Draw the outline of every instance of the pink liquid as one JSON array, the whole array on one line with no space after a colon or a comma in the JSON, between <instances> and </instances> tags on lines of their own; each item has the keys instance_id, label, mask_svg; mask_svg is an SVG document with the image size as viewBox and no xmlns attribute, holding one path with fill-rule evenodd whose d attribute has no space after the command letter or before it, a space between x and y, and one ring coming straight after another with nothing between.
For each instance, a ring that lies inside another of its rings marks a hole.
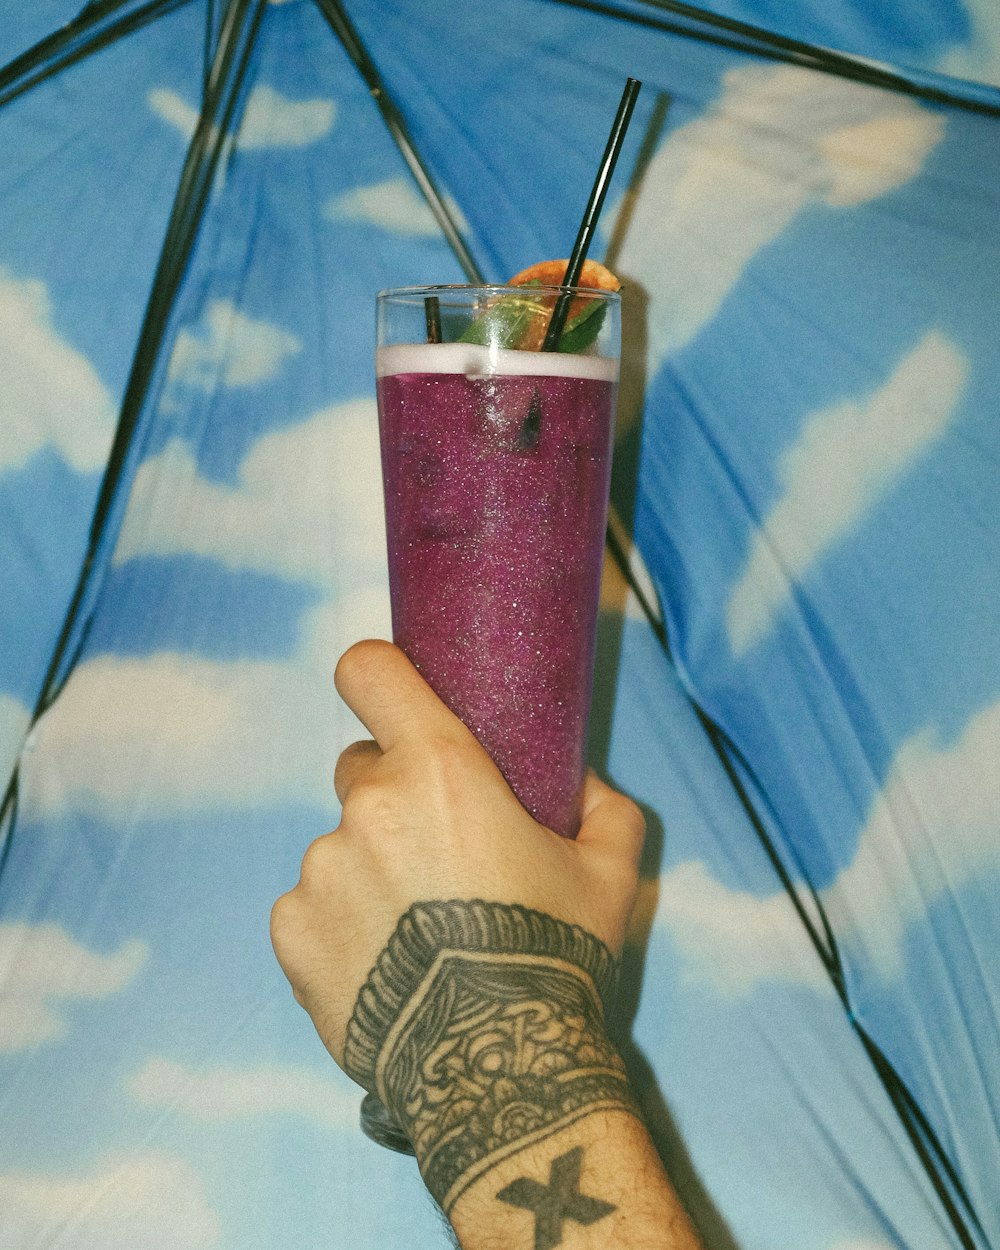
<instances>
[{"instance_id":1,"label":"pink liquid","mask_svg":"<svg viewBox=\"0 0 1000 1250\"><path fill-rule=\"evenodd\" d=\"M441 696L484 745L525 807L542 823L569 837L578 829L608 495L616 376L611 362L522 352L504 353L506 373L484 375L482 349L447 345L384 349L380 354L378 388L394 637ZM533 367L560 371L547 374L526 372Z\"/></svg>"}]
</instances>

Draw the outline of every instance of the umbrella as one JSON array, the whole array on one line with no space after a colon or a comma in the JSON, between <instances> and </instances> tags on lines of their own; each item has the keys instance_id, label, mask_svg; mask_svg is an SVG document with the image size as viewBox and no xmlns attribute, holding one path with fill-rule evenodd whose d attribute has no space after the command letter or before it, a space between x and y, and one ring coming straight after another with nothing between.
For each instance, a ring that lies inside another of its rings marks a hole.
<instances>
[{"instance_id":1,"label":"umbrella","mask_svg":"<svg viewBox=\"0 0 1000 1250\"><path fill-rule=\"evenodd\" d=\"M3 1066L0 1228L5 1245L210 1247L433 1244L441 1235L411 1163L378 1150L357 1131L357 1096L292 1007L267 943L266 916L310 839L333 825L332 760L361 731L333 696L329 671L349 641L388 629L370 363L372 293L383 285L507 275L536 259L566 253L624 77L646 82L604 220L604 250L628 284L626 368L600 656L592 759L647 808L652 832L621 1007L623 1043L657 1141L710 1246L852 1250L996 1244L997 1064L998 695L996 470L997 92L987 72L991 15L930 4L903 25L862 5L801 9L777 36L762 2L709 13L678 4L452 0L90 3L33 5L5 4L0 31L0 363L0 537L8 608L0 624L0 754L7 791L0 893L0 1062Z\"/></svg>"}]
</instances>

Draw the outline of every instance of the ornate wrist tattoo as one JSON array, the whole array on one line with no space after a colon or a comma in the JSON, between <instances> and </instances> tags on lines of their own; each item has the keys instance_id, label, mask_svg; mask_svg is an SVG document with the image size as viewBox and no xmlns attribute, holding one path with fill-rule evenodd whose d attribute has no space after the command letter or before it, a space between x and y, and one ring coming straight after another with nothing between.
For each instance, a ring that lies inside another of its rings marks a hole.
<instances>
[{"instance_id":1,"label":"ornate wrist tattoo","mask_svg":"<svg viewBox=\"0 0 1000 1250\"><path fill-rule=\"evenodd\" d=\"M623 1063L605 1035L602 999L612 990L617 966L607 946L585 930L521 906L475 900L418 902L405 913L358 996L347 1032L344 1066L351 1077L379 1096L409 1135L429 1189L447 1214L468 1186L507 1157L600 1109L635 1111Z\"/></svg>"}]
</instances>

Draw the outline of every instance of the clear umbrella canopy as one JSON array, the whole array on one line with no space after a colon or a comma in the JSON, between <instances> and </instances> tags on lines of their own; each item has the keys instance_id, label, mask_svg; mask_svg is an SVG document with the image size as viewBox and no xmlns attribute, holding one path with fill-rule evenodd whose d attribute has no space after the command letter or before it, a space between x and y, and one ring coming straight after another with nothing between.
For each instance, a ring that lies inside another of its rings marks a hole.
<instances>
[{"instance_id":1,"label":"clear umbrella canopy","mask_svg":"<svg viewBox=\"0 0 1000 1250\"><path fill-rule=\"evenodd\" d=\"M799 5L794 16L750 0L705 16L678 4L556 4L552 0L91 4L4 2L0 37L0 545L7 609L0 617L0 758L8 788L0 895L0 1232L4 1246L233 1248L434 1246L443 1238L412 1163L379 1150L357 1130L358 1090L333 1067L289 996L266 939L270 902L294 881L304 845L337 822L332 761L361 731L332 692L332 664L351 640L389 630L371 356L374 292L388 285L503 277L569 248L625 76L645 81L596 248L626 281L626 356L613 496L618 523L605 585L591 760L646 807L651 829L618 1026L656 1139L712 1250L873 1250L996 1245L997 1069L1000 679L996 308L1000 261L995 17L982 6Z\"/></svg>"}]
</instances>

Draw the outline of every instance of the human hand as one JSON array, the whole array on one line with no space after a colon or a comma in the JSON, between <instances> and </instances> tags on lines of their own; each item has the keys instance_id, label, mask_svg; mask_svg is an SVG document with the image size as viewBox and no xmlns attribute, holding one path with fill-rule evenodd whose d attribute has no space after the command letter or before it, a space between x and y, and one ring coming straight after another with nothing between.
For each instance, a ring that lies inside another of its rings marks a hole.
<instances>
[{"instance_id":1,"label":"human hand","mask_svg":"<svg viewBox=\"0 0 1000 1250\"><path fill-rule=\"evenodd\" d=\"M271 934L278 959L331 1055L343 1066L347 1027L359 990L406 910L417 901L479 899L519 905L588 931L619 956L636 891L644 822L637 806L590 774L585 785L582 830L572 842L539 825L518 802L495 765L464 724L440 701L398 647L372 640L352 647L339 662L335 678L338 691L375 738L348 747L336 764L335 787L343 809L339 828L315 841L305 853L300 883L274 905Z\"/></svg>"}]
</instances>

